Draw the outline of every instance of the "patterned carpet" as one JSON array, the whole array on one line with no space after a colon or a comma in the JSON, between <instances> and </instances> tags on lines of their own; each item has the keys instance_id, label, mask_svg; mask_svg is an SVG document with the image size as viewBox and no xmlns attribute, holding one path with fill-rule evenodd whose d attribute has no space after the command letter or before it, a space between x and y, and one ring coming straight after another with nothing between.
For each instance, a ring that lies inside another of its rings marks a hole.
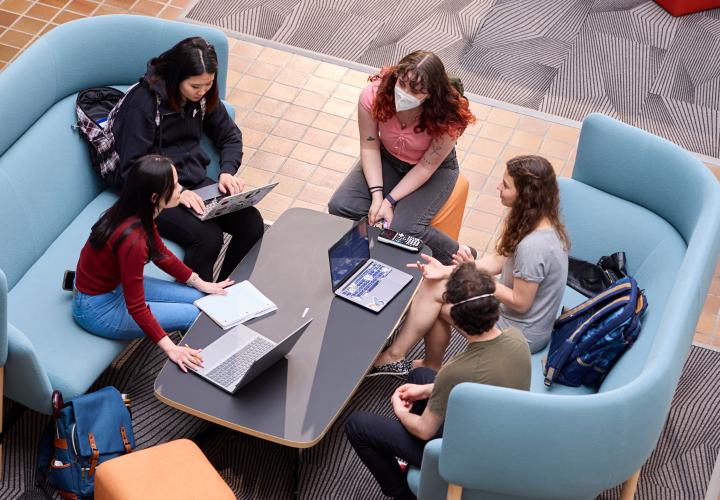
<instances>
[{"instance_id":1,"label":"patterned carpet","mask_svg":"<svg viewBox=\"0 0 720 500\"><path fill-rule=\"evenodd\" d=\"M651 0L423 0L232 0L201 0L186 14L189 19L374 67L391 64L412 50L423 49L439 53L449 71L461 77L468 92L578 121L591 111L600 112L668 138L690 150L714 157L720 157L720 22L720 8L675 19Z\"/></svg>"},{"instance_id":2,"label":"patterned carpet","mask_svg":"<svg viewBox=\"0 0 720 500\"><path fill-rule=\"evenodd\" d=\"M181 437L199 438L201 448L240 499L292 499L296 451L209 424L160 403L153 395L153 381L165 360L164 354L147 340L135 342L105 373L97 383L96 388L111 384L133 397L133 425L138 449ZM717 425L720 415L720 352L693 347L678 386L667 423L657 448L642 470L637 498L643 500L697 500L703 498L720 448L720 429ZM318 500L379 500L385 498L344 437L343 425L349 414L360 409L390 415L389 395L400 382L391 377L376 377L365 381L325 438L317 446L300 452L299 499ZM35 484L34 472L37 441L49 418L28 410L9 434L4 449L4 476L0 486L0 498L32 500L45 498ZM464 340L454 335L448 355L464 350ZM619 487L602 493L600 500L615 500L619 498ZM421 354L420 347L415 347L413 357ZM6 407L13 405L6 400Z\"/></svg>"}]
</instances>

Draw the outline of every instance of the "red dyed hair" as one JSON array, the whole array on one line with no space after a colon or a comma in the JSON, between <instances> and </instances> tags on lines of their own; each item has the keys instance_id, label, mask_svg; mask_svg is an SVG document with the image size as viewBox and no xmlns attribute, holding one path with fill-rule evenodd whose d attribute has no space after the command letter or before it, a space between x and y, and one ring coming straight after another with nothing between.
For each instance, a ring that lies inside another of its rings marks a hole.
<instances>
[{"instance_id":1,"label":"red dyed hair","mask_svg":"<svg viewBox=\"0 0 720 500\"><path fill-rule=\"evenodd\" d=\"M383 67L379 74L370 77L370 81L380 80L372 110L373 119L384 123L396 115L394 88L398 79L406 80L413 92L427 92L429 95L423 103L418 125L413 129L416 133L425 131L434 138L447 134L456 139L462 134L468 125L475 122L475 116L470 112L468 101L450 80L439 57L432 52L424 51L416 51L407 55L395 66Z\"/></svg>"}]
</instances>

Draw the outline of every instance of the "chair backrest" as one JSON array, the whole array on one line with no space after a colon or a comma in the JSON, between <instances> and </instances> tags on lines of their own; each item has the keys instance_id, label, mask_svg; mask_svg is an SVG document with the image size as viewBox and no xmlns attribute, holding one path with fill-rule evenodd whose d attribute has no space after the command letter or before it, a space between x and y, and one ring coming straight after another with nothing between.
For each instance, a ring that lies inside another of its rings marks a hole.
<instances>
[{"instance_id":1,"label":"chair backrest","mask_svg":"<svg viewBox=\"0 0 720 500\"><path fill-rule=\"evenodd\" d=\"M4 117L0 139L0 225L7 236L0 248L0 268L6 273L9 289L13 287L32 264L79 213L103 188L90 167L89 157L79 136L71 127L75 123L74 102L76 93L85 88L103 85L127 85L135 82L144 74L147 61L188 36L202 36L215 46L218 56L218 84L221 97L225 95L228 48L226 35L217 29L141 16L117 15L82 19L62 25L45 34L0 73L0 116Z\"/></svg>"}]
</instances>

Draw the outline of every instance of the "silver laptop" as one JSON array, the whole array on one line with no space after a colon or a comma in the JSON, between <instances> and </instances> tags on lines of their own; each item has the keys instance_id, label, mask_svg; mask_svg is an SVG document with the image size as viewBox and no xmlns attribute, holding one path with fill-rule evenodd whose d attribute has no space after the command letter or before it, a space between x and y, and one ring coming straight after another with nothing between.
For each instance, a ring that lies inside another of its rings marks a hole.
<instances>
[{"instance_id":1,"label":"silver laptop","mask_svg":"<svg viewBox=\"0 0 720 500\"><path fill-rule=\"evenodd\" d=\"M192 191L201 197L205 205L205 209L203 214L199 214L190 208L191 213L203 221L252 206L256 204L264 198L279 182L275 182L253 189L232 195L224 195L219 191L217 183L200 188Z\"/></svg>"},{"instance_id":2,"label":"silver laptop","mask_svg":"<svg viewBox=\"0 0 720 500\"><path fill-rule=\"evenodd\" d=\"M202 354L204 368L192 371L211 383L232 394L236 393L240 389L287 355L312 321L312 317L278 344L244 325L240 324L227 332L203 349Z\"/></svg>"},{"instance_id":3,"label":"silver laptop","mask_svg":"<svg viewBox=\"0 0 720 500\"><path fill-rule=\"evenodd\" d=\"M370 251L367 220L363 219L358 222L328 250L332 288L336 295L360 305L374 312L380 312L412 279L412 275L370 258Z\"/></svg>"}]
</instances>

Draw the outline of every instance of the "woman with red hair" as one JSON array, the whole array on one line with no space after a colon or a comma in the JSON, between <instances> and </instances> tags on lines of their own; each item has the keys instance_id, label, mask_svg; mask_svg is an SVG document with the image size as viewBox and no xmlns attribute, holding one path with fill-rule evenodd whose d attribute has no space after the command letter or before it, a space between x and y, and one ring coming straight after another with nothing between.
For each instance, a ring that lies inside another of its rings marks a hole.
<instances>
[{"instance_id":1,"label":"woman with red hair","mask_svg":"<svg viewBox=\"0 0 720 500\"><path fill-rule=\"evenodd\" d=\"M420 238L433 250L433 254L443 263L448 264L459 249L459 244L441 231L430 226L430 222L452 193L459 171L454 144L468 125L476 120L469 110L468 101L451 82L439 57L432 52L416 51L404 57L397 65L384 68L377 75L370 77L370 83L361 93L358 105L358 122L360 138L360 164L350 172L329 202L329 213L357 220L367 215L370 225L382 220L385 227Z\"/></svg>"}]
</instances>

